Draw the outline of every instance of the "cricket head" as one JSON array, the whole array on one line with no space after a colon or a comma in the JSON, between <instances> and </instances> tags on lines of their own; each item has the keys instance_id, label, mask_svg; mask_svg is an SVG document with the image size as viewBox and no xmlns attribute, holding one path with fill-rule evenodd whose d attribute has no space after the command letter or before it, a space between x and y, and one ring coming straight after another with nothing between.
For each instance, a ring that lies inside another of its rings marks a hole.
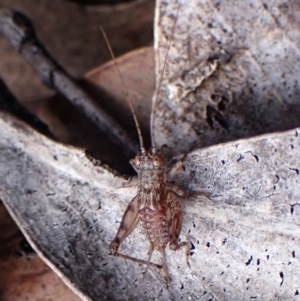
<instances>
[{"instance_id":1,"label":"cricket head","mask_svg":"<svg viewBox=\"0 0 300 301\"><path fill-rule=\"evenodd\" d=\"M151 149L147 151L143 149L142 150L141 154L138 154L134 159L130 160L130 162L133 167L138 173L143 170L160 170L164 168L165 163L160 150L155 147L152 147Z\"/></svg>"}]
</instances>

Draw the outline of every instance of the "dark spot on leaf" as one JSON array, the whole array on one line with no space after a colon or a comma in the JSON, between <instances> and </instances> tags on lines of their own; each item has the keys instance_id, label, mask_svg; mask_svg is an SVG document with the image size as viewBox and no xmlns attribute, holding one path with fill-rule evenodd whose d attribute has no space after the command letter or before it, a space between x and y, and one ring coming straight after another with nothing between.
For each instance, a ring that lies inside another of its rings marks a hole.
<instances>
[{"instance_id":1,"label":"dark spot on leaf","mask_svg":"<svg viewBox=\"0 0 300 301\"><path fill-rule=\"evenodd\" d=\"M37 191L35 190L27 189L26 192L27 195L31 195Z\"/></svg>"},{"instance_id":2,"label":"dark spot on leaf","mask_svg":"<svg viewBox=\"0 0 300 301\"><path fill-rule=\"evenodd\" d=\"M181 281L181 285L180 290L183 290L184 289L184 285Z\"/></svg>"},{"instance_id":3,"label":"dark spot on leaf","mask_svg":"<svg viewBox=\"0 0 300 301\"><path fill-rule=\"evenodd\" d=\"M249 263L251 263L253 258L251 254L251 256L250 259L244 264L247 266L251 264Z\"/></svg>"},{"instance_id":4,"label":"dark spot on leaf","mask_svg":"<svg viewBox=\"0 0 300 301\"><path fill-rule=\"evenodd\" d=\"M216 110L213 106L209 105L206 108L206 118L208 123L211 128L216 128L216 123L218 123L222 128L227 129L228 129L228 125L225 119L221 113Z\"/></svg>"},{"instance_id":5,"label":"dark spot on leaf","mask_svg":"<svg viewBox=\"0 0 300 301\"><path fill-rule=\"evenodd\" d=\"M260 259L257 259L257 265L260 265Z\"/></svg>"},{"instance_id":6,"label":"dark spot on leaf","mask_svg":"<svg viewBox=\"0 0 300 301\"><path fill-rule=\"evenodd\" d=\"M229 99L227 97L223 96L222 95L221 100L218 104L218 109L221 111L223 111L228 107L229 103Z\"/></svg>"},{"instance_id":7,"label":"dark spot on leaf","mask_svg":"<svg viewBox=\"0 0 300 301\"><path fill-rule=\"evenodd\" d=\"M240 155L240 156L237 160L237 162L240 162L243 158L244 160L244 156Z\"/></svg>"},{"instance_id":8,"label":"dark spot on leaf","mask_svg":"<svg viewBox=\"0 0 300 301\"><path fill-rule=\"evenodd\" d=\"M279 273L281 279L282 279L281 283L280 284L281 287L284 281L284 275L282 271Z\"/></svg>"}]
</instances>

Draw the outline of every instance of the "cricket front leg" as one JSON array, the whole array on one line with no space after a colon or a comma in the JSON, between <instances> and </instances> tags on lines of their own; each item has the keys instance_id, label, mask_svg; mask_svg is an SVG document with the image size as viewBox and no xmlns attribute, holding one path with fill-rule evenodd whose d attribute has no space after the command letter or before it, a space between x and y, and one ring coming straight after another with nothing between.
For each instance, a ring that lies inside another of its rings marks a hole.
<instances>
[{"instance_id":1,"label":"cricket front leg","mask_svg":"<svg viewBox=\"0 0 300 301\"><path fill-rule=\"evenodd\" d=\"M172 183L167 183L166 185L166 189L175 193L179 196L186 199L191 198L195 198L199 196L203 196L211 200L211 191L203 189L198 192L190 191L181 189L181 188L176 185Z\"/></svg>"},{"instance_id":2,"label":"cricket front leg","mask_svg":"<svg viewBox=\"0 0 300 301\"><path fill-rule=\"evenodd\" d=\"M109 249L111 253L111 254L116 255L117 252L119 247L122 242L133 230L137 225L139 221L138 215L139 209L139 195L137 195L129 204L123 216L117 233L115 237L111 243Z\"/></svg>"}]
</instances>

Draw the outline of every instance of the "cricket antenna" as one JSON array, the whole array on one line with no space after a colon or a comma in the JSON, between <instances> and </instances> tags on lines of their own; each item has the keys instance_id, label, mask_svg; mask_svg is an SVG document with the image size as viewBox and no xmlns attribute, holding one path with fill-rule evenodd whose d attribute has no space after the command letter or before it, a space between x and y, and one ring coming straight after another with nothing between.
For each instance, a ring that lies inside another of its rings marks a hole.
<instances>
[{"instance_id":1,"label":"cricket antenna","mask_svg":"<svg viewBox=\"0 0 300 301\"><path fill-rule=\"evenodd\" d=\"M175 29L177 23L179 12L181 5L181 0L179 0L178 6L175 18L175 21L172 30L170 38L168 45L166 55L163 64L163 66L161 74L156 91L157 91L156 96L154 99L152 106L151 125L151 135L152 145L155 150L156 145L155 140L154 127L154 123L155 119L154 118L154 114L158 100L162 84L163 77L165 70L168 57L171 46L171 44L173 40Z\"/></svg>"},{"instance_id":2,"label":"cricket antenna","mask_svg":"<svg viewBox=\"0 0 300 301\"><path fill-rule=\"evenodd\" d=\"M124 80L118 64L117 63L115 56L110 45L104 29L100 26L103 36L111 56L117 69L123 86L126 94L126 99L129 105L134 121L137 131L139 137L141 152L143 154L145 154L146 150L145 149L144 142L140 125L138 121L132 104L130 100L129 99L129 95L128 90L124 82Z\"/></svg>"}]
</instances>

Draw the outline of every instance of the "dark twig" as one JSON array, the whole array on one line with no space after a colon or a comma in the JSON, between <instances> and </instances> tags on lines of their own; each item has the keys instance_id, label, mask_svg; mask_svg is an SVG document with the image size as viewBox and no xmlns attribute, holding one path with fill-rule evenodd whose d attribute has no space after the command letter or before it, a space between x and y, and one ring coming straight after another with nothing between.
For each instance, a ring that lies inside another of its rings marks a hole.
<instances>
[{"instance_id":1,"label":"dark twig","mask_svg":"<svg viewBox=\"0 0 300 301\"><path fill-rule=\"evenodd\" d=\"M43 123L40 119L30 112L23 106L22 106L16 98L11 93L6 86L4 82L0 79L0 110L3 110L8 112L29 124L30 125L38 131L48 136L53 138L53 137L49 130L47 125Z\"/></svg>"},{"instance_id":2,"label":"dark twig","mask_svg":"<svg viewBox=\"0 0 300 301\"><path fill-rule=\"evenodd\" d=\"M110 139L121 147L126 155L129 156L136 154L139 148L136 142L133 141L126 131L110 116L102 109L94 103L92 99L50 55L36 37L34 28L30 20L21 13L2 7L0 10L0 30L10 42L22 55L25 59L37 72L44 84L54 89L63 95L74 105L78 108L103 131L109 135Z\"/></svg>"}]
</instances>

